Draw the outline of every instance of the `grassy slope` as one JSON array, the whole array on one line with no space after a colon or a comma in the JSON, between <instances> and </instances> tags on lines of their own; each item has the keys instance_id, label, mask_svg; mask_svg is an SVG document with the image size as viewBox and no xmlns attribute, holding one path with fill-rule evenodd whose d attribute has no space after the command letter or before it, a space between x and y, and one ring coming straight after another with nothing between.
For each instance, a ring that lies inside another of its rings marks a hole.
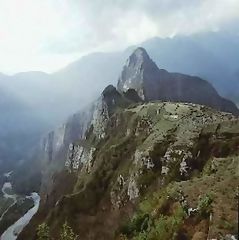
<instances>
[{"instance_id":1,"label":"grassy slope","mask_svg":"<svg viewBox=\"0 0 239 240\"><path fill-rule=\"evenodd\" d=\"M198 239L204 239L209 233L211 237L215 237L219 232L223 234L236 232L234 224L236 198L233 197L236 180L238 180L238 171L236 167L239 141L239 123L229 114L219 113L211 109L196 105L166 103L149 103L141 105L132 106L125 110L118 110L112 117L108 125L105 139L99 141L90 130L86 140L83 144L86 149L93 145L96 149L93 158L92 166L88 172L86 164L78 174L77 183L68 187L74 187L73 193L63 196L54 208L45 206L39 213L39 220L33 219L35 225L46 219L51 228L52 235L57 236L62 223L67 219L75 231L80 235L81 239L112 239L116 238L131 239ZM139 197L130 201L127 193L129 184L134 179L140 194ZM184 154L190 153L186 160L188 169L185 175L180 174L180 167ZM199 205L203 208L193 216L187 217L187 208ZM30 239L30 231L34 236L34 227L30 225L19 238L23 239L25 235ZM149 170L144 163L145 157L150 158L155 166ZM186 196L187 203L186 207L180 203L181 196ZM59 177L56 191L59 191L59 187L65 180ZM120 185L118 179L120 175L124 177L124 184ZM170 159L165 161L165 152L170 152ZM213 212L212 222L208 221L212 206ZM162 167L168 168L168 174L162 174ZM227 222L226 227L220 227L220 221ZM222 216L220 208L229 213ZM136 150L141 154L136 162ZM225 188L229 183L231 184L230 188ZM129 221L135 215L135 220ZM198 199L201 194L202 200ZM210 202L212 197L214 203ZM226 202L226 198L231 200Z\"/></svg>"}]
</instances>

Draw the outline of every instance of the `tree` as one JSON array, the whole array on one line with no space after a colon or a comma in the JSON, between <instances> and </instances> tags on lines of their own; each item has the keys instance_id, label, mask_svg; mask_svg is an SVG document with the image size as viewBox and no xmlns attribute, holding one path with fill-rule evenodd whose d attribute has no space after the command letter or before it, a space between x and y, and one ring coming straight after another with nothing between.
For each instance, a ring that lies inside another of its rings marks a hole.
<instances>
[{"instance_id":1,"label":"tree","mask_svg":"<svg viewBox=\"0 0 239 240\"><path fill-rule=\"evenodd\" d=\"M69 223L65 222L62 227L60 235L60 240L76 240L78 239L78 235L75 234L72 229L68 224Z\"/></svg>"},{"instance_id":2,"label":"tree","mask_svg":"<svg viewBox=\"0 0 239 240\"><path fill-rule=\"evenodd\" d=\"M37 229L37 240L50 240L49 233L49 228L47 224L45 223L43 223L39 225Z\"/></svg>"}]
</instances>

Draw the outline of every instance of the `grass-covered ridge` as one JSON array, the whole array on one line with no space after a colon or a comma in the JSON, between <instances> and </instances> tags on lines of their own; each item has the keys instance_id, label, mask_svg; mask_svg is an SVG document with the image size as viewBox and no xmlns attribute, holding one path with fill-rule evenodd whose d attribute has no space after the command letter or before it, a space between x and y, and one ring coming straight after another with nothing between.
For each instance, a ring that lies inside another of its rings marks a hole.
<instances>
[{"instance_id":1,"label":"grass-covered ridge","mask_svg":"<svg viewBox=\"0 0 239 240\"><path fill-rule=\"evenodd\" d=\"M59 186L64 186L69 176L74 176L75 181L69 181L69 188L73 190L65 193L58 200L54 207L41 216L40 225L44 220L49 225L51 234L55 237L59 236L59 228L66 220L81 239L134 239L161 239L165 240L178 239L198 239L215 238L229 234L235 234L237 230L235 223L236 215L236 198L235 191L238 181L239 121L230 114L222 113L200 105L177 103L152 102L145 104L132 104L127 107L117 107L110 117L105 128L104 138L99 139L94 133L94 129L90 128L85 140L74 142L75 146L84 148L84 161L77 171L71 171L64 177L58 178L57 191L59 191Z\"/></svg>"}]
</instances>

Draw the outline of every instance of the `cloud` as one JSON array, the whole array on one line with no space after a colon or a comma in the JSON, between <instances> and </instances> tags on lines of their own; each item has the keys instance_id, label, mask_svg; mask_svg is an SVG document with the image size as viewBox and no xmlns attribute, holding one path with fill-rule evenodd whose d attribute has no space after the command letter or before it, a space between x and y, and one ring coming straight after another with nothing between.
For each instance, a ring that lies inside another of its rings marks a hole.
<instances>
[{"instance_id":1,"label":"cloud","mask_svg":"<svg viewBox=\"0 0 239 240\"><path fill-rule=\"evenodd\" d=\"M139 0L33 0L0 0L0 71L15 71L21 68L26 69L40 69L52 71L72 60L86 53L98 50L114 50L121 49L129 45L138 43L154 36L165 37L171 37L179 34L188 35L195 33L206 31L219 31L234 25L239 19L239 0Z\"/></svg>"}]
</instances>

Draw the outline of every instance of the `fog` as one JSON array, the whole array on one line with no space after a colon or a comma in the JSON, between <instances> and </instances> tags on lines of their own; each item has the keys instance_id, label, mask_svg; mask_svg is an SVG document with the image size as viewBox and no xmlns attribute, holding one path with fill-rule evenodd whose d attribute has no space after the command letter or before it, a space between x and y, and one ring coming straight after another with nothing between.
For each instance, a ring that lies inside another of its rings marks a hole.
<instances>
[{"instance_id":1,"label":"fog","mask_svg":"<svg viewBox=\"0 0 239 240\"><path fill-rule=\"evenodd\" d=\"M238 34L239 4L238 0L204 0L200 1L196 0L134 0L130 1L126 0L119 0L115 1L109 0L58 0L60 1L50 0L35 1L29 0L0 0L0 72L9 73L11 74L24 71L35 71L54 72L82 56L97 51L118 51L156 36L164 38L179 35L189 35L203 32L228 30L235 32L236 27Z\"/></svg>"}]
</instances>

